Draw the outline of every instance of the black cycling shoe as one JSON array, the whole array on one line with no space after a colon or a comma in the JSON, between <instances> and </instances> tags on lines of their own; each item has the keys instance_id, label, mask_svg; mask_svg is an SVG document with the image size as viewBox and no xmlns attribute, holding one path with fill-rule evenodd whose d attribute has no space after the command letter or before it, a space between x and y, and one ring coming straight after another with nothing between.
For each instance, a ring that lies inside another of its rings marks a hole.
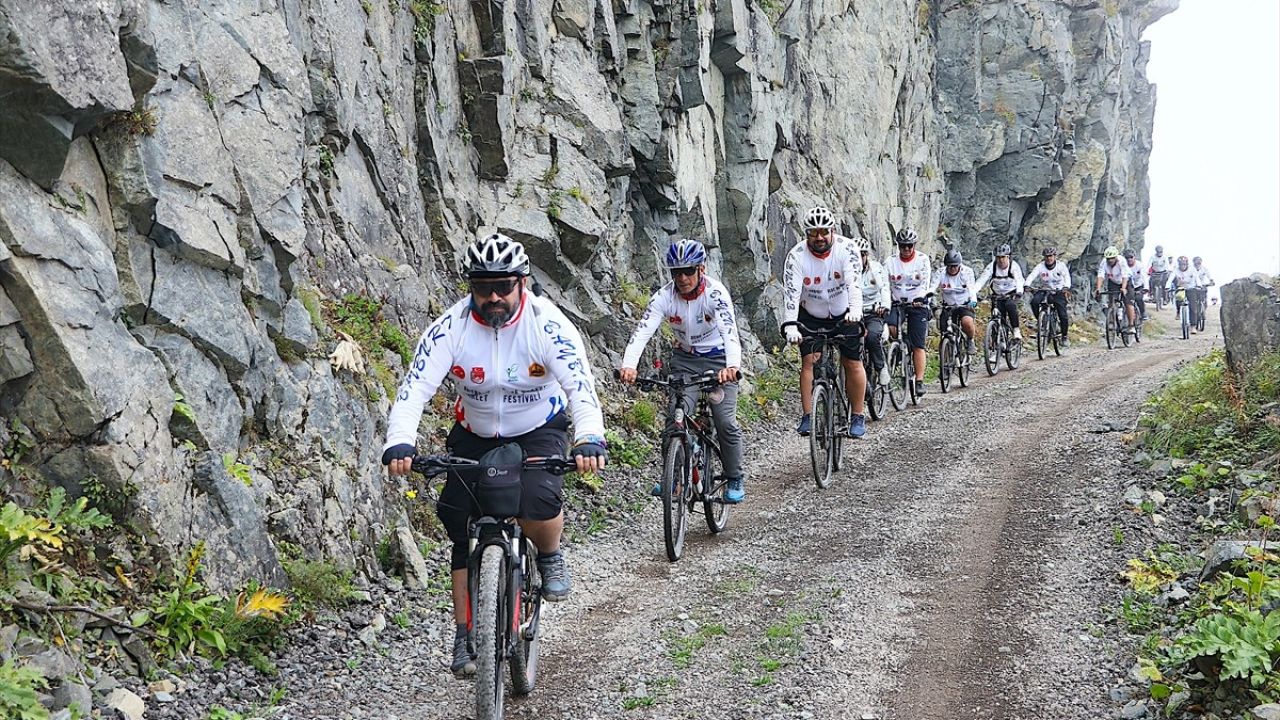
<instances>
[{"instance_id":1,"label":"black cycling shoe","mask_svg":"<svg viewBox=\"0 0 1280 720\"><path fill-rule=\"evenodd\" d=\"M922 380L915 380L916 394L918 396L924 396L926 393L926 383Z\"/></svg>"},{"instance_id":2,"label":"black cycling shoe","mask_svg":"<svg viewBox=\"0 0 1280 720\"><path fill-rule=\"evenodd\" d=\"M466 632L463 628L460 632L456 632L453 649L453 657L450 669L455 676L461 678L474 675L476 671L476 664L474 659L467 648L467 641L468 637Z\"/></svg>"}]
</instances>

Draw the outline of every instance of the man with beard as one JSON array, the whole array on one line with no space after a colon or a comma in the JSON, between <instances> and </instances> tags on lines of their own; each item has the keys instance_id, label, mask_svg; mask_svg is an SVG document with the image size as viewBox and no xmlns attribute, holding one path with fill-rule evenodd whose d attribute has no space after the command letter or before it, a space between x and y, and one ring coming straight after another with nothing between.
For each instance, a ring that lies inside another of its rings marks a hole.
<instances>
[{"instance_id":1,"label":"man with beard","mask_svg":"<svg viewBox=\"0 0 1280 720\"><path fill-rule=\"evenodd\" d=\"M799 345L802 358L800 385L802 415L796 431L806 437L811 431L812 386L814 367L820 357L820 344L805 328L827 333L835 331L839 338L838 348L843 362L847 397L852 406L851 421L846 433L854 439L865 435L864 407L866 376L861 360L862 340L862 265L858 249L851 240L836 234L834 217L826 207L818 206L809 210L802 223L806 240L795 245L787 255L783 277L784 303L782 328L788 343Z\"/></svg>"},{"instance_id":2,"label":"man with beard","mask_svg":"<svg viewBox=\"0 0 1280 720\"><path fill-rule=\"evenodd\" d=\"M570 453L582 474L602 470L606 457L602 412L581 335L560 310L526 290L531 265L521 243L497 233L480 238L466 249L463 269L471 291L429 326L418 343L415 356L391 410L382 461L393 476L410 473L422 410L447 376L459 389L454 425L445 442L450 454L476 459L504 444L517 443L529 458L563 456L568 446L569 413L573 419L574 443ZM571 581L560 546L563 523L561 477L542 471L524 471L519 524L538 549L537 565L542 578L542 596L549 601L561 601L570 593ZM468 521L475 511L470 491L458 476L450 474L438 500L437 513L453 544L451 560L455 631L451 670L459 677L475 673L475 663L467 649L467 591Z\"/></svg>"},{"instance_id":3,"label":"man with beard","mask_svg":"<svg viewBox=\"0 0 1280 720\"><path fill-rule=\"evenodd\" d=\"M1068 340L1068 315L1067 300L1071 286L1071 277L1067 264L1057 262L1056 248L1048 247L1042 250L1043 261L1035 267L1027 277L1025 287L1032 288L1038 283L1038 288L1034 289L1031 305L1038 322L1040 312L1045 310L1044 306L1047 302L1057 314L1059 322L1060 347L1066 348Z\"/></svg>"},{"instance_id":4,"label":"man with beard","mask_svg":"<svg viewBox=\"0 0 1280 720\"><path fill-rule=\"evenodd\" d=\"M897 254L886 259L885 264L889 279L893 306L886 321L892 337L898 338L901 326L905 326L907 344L911 350L915 373L914 383L917 395L922 396L926 393L924 375L926 366L925 345L932 314L928 304L931 297L930 284L933 278L928 256L915 250L919 235L912 229L904 228L896 235Z\"/></svg>"},{"instance_id":5,"label":"man with beard","mask_svg":"<svg viewBox=\"0 0 1280 720\"><path fill-rule=\"evenodd\" d=\"M672 280L653 295L625 351L619 378L626 383L634 383L637 376L636 368L646 345L665 319L672 331L674 343L669 369L673 376L692 377L716 369L723 387L709 397L712 416L721 445L726 488L723 500L727 503L740 503L744 498L742 464L743 452L741 431L736 419L738 386L736 380L741 362L741 348L732 301L727 287L705 273L706 252L702 243L682 238L668 247L665 262ZM687 407L696 408L699 390L694 386L685 389ZM652 495L661 495L661 484L654 484Z\"/></svg>"}]
</instances>

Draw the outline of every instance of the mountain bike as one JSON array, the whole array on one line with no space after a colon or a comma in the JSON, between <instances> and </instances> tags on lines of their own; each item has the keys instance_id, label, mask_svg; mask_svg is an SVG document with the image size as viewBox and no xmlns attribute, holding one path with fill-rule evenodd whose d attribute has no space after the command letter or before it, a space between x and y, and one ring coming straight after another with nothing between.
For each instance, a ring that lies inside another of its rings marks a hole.
<instances>
[{"instance_id":1,"label":"mountain bike","mask_svg":"<svg viewBox=\"0 0 1280 720\"><path fill-rule=\"evenodd\" d=\"M1207 309L1207 302L1208 286L1197 288L1197 292L1194 295L1194 300L1197 311L1195 314L1197 319L1196 328L1198 332L1204 332L1205 328Z\"/></svg>"},{"instance_id":2,"label":"mountain bike","mask_svg":"<svg viewBox=\"0 0 1280 720\"><path fill-rule=\"evenodd\" d=\"M907 322L906 308L912 307L914 303L910 301L893 301L893 307L902 308L898 336L891 339L886 358L886 363L890 373L889 397L894 409L900 411L905 409L909 400L912 405L919 404L919 397L915 385L915 371L913 354L905 337Z\"/></svg>"},{"instance_id":3,"label":"mountain bike","mask_svg":"<svg viewBox=\"0 0 1280 720\"><path fill-rule=\"evenodd\" d=\"M452 471L465 481L479 509L479 517L472 517L468 529L471 550L468 559L469 616L471 624L467 648L476 659L476 720L500 720L503 716L504 692L504 665L508 665L513 696L532 693L537 680L541 602L541 576L536 566L537 550L512 517L519 513L522 471L539 470L559 475L576 467L575 461L557 457L524 460L522 464L505 466L485 465L476 460L449 455L415 456L411 469L429 478Z\"/></svg>"},{"instance_id":4,"label":"mountain bike","mask_svg":"<svg viewBox=\"0 0 1280 720\"><path fill-rule=\"evenodd\" d=\"M1061 355L1060 341L1061 331L1058 326L1057 312L1051 301L1053 297L1063 294L1064 290L1046 291L1045 300L1041 305L1037 325L1037 351L1038 359L1043 360L1046 353L1050 346L1057 357Z\"/></svg>"},{"instance_id":5,"label":"mountain bike","mask_svg":"<svg viewBox=\"0 0 1280 720\"><path fill-rule=\"evenodd\" d=\"M809 437L811 465L815 481L819 488L828 488L834 472L840 469L843 440L846 436L850 418L849 402L846 396L844 366L840 359L839 343L848 337L846 326L827 331L811 328L796 321L795 325L804 331L810 339L818 342L819 361L814 364L811 395L811 413L812 423Z\"/></svg>"},{"instance_id":6,"label":"mountain bike","mask_svg":"<svg viewBox=\"0 0 1280 720\"><path fill-rule=\"evenodd\" d=\"M728 483L723 474L722 453L712 417L708 394L720 386L719 371L710 370L692 377L673 376L665 381L654 377L636 379L636 385L642 390L663 390L667 396L666 423L661 435L663 466L660 484L663 507L664 542L668 559L673 563L681 557L687 528L687 519L700 504L709 530L715 535L726 528L730 514L730 505L723 501ZM699 395L696 408L688 408L684 394L685 388L698 387Z\"/></svg>"},{"instance_id":7,"label":"mountain bike","mask_svg":"<svg viewBox=\"0 0 1280 720\"><path fill-rule=\"evenodd\" d=\"M939 345L939 379L942 392L947 393L950 387L952 373L958 379L961 387L967 387L971 361L967 338L962 331L960 319L954 313L955 307L943 307L940 312L951 313L946 331L942 335Z\"/></svg>"},{"instance_id":8,"label":"mountain bike","mask_svg":"<svg viewBox=\"0 0 1280 720\"><path fill-rule=\"evenodd\" d=\"M1107 301L1104 307L1104 330L1106 342L1108 349L1113 349L1118 339L1126 348L1130 343L1129 335L1131 330L1128 326L1126 311L1126 306L1122 299L1122 292L1117 290L1110 290L1105 293Z\"/></svg>"},{"instance_id":9,"label":"mountain bike","mask_svg":"<svg viewBox=\"0 0 1280 720\"><path fill-rule=\"evenodd\" d=\"M884 345L882 337L878 335L874 337L866 337L862 358L866 379L866 403L871 419L875 420L884 419L886 408L886 403L892 383L892 375L889 384L884 384L880 382L879 374L872 365L871 356L866 347L873 343L878 343L881 347L881 357L886 358L886 367L888 367L888 350Z\"/></svg>"},{"instance_id":10,"label":"mountain bike","mask_svg":"<svg viewBox=\"0 0 1280 720\"><path fill-rule=\"evenodd\" d=\"M1190 309L1186 289L1179 288L1175 291L1174 300L1179 317L1181 329L1182 339L1186 340L1189 339L1190 322Z\"/></svg>"},{"instance_id":11,"label":"mountain bike","mask_svg":"<svg viewBox=\"0 0 1280 720\"><path fill-rule=\"evenodd\" d=\"M1156 310L1158 312L1170 303L1166 288L1166 284L1168 271L1156 273L1156 272L1151 273L1149 281L1149 293Z\"/></svg>"},{"instance_id":12,"label":"mountain bike","mask_svg":"<svg viewBox=\"0 0 1280 720\"><path fill-rule=\"evenodd\" d=\"M993 376L999 372L999 364L1002 356L1008 369L1012 371L1019 366L1022 346L1021 341L1012 339L1012 329L998 305L999 301L1009 298L1013 293L999 295L992 294L988 299L991 304L991 316L987 325L984 341L984 363L989 376Z\"/></svg>"}]
</instances>

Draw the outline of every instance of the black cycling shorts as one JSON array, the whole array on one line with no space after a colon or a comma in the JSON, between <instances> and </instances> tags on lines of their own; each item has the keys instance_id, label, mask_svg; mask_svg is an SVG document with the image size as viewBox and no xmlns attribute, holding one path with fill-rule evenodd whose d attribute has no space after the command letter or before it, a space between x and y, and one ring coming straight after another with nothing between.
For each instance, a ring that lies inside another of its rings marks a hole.
<instances>
[{"instance_id":1,"label":"black cycling shorts","mask_svg":"<svg viewBox=\"0 0 1280 720\"><path fill-rule=\"evenodd\" d=\"M476 435L455 423L446 440L446 446L451 454L477 460L490 450L508 443L517 443L523 450L526 457L563 457L567 451L569 419L564 412L560 412L545 424L523 435L511 438L489 438ZM451 562L452 570L466 568L469 519L479 513L470 489L460 475L450 472L441 492L436 511L454 547ZM563 493L563 477L544 471L522 471L520 519L549 520L559 515L562 509Z\"/></svg>"},{"instance_id":2,"label":"black cycling shorts","mask_svg":"<svg viewBox=\"0 0 1280 720\"><path fill-rule=\"evenodd\" d=\"M822 340L811 336L806 327L825 332L837 331L838 340L837 344L842 358L850 360L861 360L863 327L860 323L844 324L842 318L819 319L801 309L798 314L799 330L804 338L800 344L800 352L802 356L820 352Z\"/></svg>"},{"instance_id":3,"label":"black cycling shorts","mask_svg":"<svg viewBox=\"0 0 1280 720\"><path fill-rule=\"evenodd\" d=\"M961 322L965 318L976 318L976 311L966 305L961 305L957 306L944 306L940 309L938 319L939 331L945 334L950 318L955 318L957 322Z\"/></svg>"},{"instance_id":4,"label":"black cycling shorts","mask_svg":"<svg viewBox=\"0 0 1280 720\"><path fill-rule=\"evenodd\" d=\"M928 331L928 326L932 318L932 313L928 306L906 306L905 321L907 325L906 337L910 349L924 349ZM903 313L904 306L896 305L890 310L886 321L889 326L894 327L900 326L904 320Z\"/></svg>"}]
</instances>

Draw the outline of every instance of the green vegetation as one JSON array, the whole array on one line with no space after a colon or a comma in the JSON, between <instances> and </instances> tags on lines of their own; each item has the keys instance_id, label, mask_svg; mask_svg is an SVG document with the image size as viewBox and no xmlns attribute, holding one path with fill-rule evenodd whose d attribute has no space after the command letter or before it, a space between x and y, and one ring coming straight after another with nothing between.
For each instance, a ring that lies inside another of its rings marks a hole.
<instances>
[{"instance_id":1,"label":"green vegetation","mask_svg":"<svg viewBox=\"0 0 1280 720\"><path fill-rule=\"evenodd\" d=\"M785 0L757 0L758 5L768 18L771 24L776 25L785 10L786 6Z\"/></svg>"},{"instance_id":2,"label":"green vegetation","mask_svg":"<svg viewBox=\"0 0 1280 720\"><path fill-rule=\"evenodd\" d=\"M1242 462L1280 446L1280 426L1266 421L1265 406L1280 399L1280 352L1264 357L1245 377L1238 376L1227 368L1223 350L1217 350L1182 370L1157 394L1148 402L1140 419L1144 445L1153 452L1166 453L1175 458L1197 457L1204 460Z\"/></svg>"},{"instance_id":3,"label":"green vegetation","mask_svg":"<svg viewBox=\"0 0 1280 720\"><path fill-rule=\"evenodd\" d=\"M154 109L138 107L133 110L117 112L109 117L104 123L105 127L117 129L133 136L152 136L157 128L158 120Z\"/></svg>"},{"instance_id":4,"label":"green vegetation","mask_svg":"<svg viewBox=\"0 0 1280 720\"><path fill-rule=\"evenodd\" d=\"M416 43L425 43L430 40L435 28L436 18L447 11L447 7L444 3L431 0L412 0L409 7L415 21L413 37Z\"/></svg>"},{"instance_id":5,"label":"green vegetation","mask_svg":"<svg viewBox=\"0 0 1280 720\"><path fill-rule=\"evenodd\" d=\"M39 701L37 692L47 687L47 682L40 671L30 667L15 665L13 659L0 664L0 717L16 720L47 720L49 713Z\"/></svg>"},{"instance_id":6,"label":"green vegetation","mask_svg":"<svg viewBox=\"0 0 1280 720\"><path fill-rule=\"evenodd\" d=\"M344 333L357 343L364 352L370 374L381 386L388 397L394 396L398 379L383 358L383 349L394 351L406 366L412 361L413 346L401 329L383 318L382 302L364 293L348 293L338 300L329 302L324 306L331 318L331 323L335 330Z\"/></svg>"},{"instance_id":7,"label":"green vegetation","mask_svg":"<svg viewBox=\"0 0 1280 720\"><path fill-rule=\"evenodd\" d=\"M738 419L744 425L776 417L788 392L798 389L800 362L798 354L785 350L774 348L770 355L771 363L765 370L754 377L749 393L744 385L738 397Z\"/></svg>"},{"instance_id":8,"label":"green vegetation","mask_svg":"<svg viewBox=\"0 0 1280 720\"><path fill-rule=\"evenodd\" d=\"M646 465L653 456L654 448L641 434L631 434L629 438L625 438L616 431L610 429L605 432L605 437L608 444L610 460L625 467L637 468Z\"/></svg>"},{"instance_id":9,"label":"green vegetation","mask_svg":"<svg viewBox=\"0 0 1280 720\"><path fill-rule=\"evenodd\" d=\"M711 638L727 635L726 629L720 624L708 624L688 635L675 635L668 638L668 656L672 661L676 669L687 669L691 664L695 653L703 648Z\"/></svg>"},{"instance_id":10,"label":"green vegetation","mask_svg":"<svg viewBox=\"0 0 1280 720\"><path fill-rule=\"evenodd\" d=\"M304 609L319 607L340 607L349 604L355 597L357 592L352 580L352 571L337 567L333 562L294 557L282 559L282 565L290 580L295 598L295 602Z\"/></svg>"},{"instance_id":11,"label":"green vegetation","mask_svg":"<svg viewBox=\"0 0 1280 720\"><path fill-rule=\"evenodd\" d=\"M1163 542L1141 558L1130 559L1123 575L1129 585L1119 613L1131 633L1144 635L1137 650L1138 662L1153 699L1163 703L1168 716L1189 703L1212 704L1217 714L1234 714L1251 705L1280 701L1280 614L1274 611L1280 599L1280 556L1257 548L1197 583L1197 560L1177 547ZM1168 490L1199 503L1211 493L1240 497L1239 512L1228 512L1228 519L1202 518L1199 525L1212 539L1215 534L1247 535L1263 548L1277 525L1271 514L1280 494L1276 482L1280 426L1272 412L1280 396L1280 352L1271 353L1241 375L1230 371L1220 350L1184 367L1144 405L1137 438L1152 456L1169 455L1176 470L1167 478ZM1191 594L1180 606L1170 606L1158 598L1177 583ZM1149 514L1157 510L1150 502L1139 509Z\"/></svg>"},{"instance_id":12,"label":"green vegetation","mask_svg":"<svg viewBox=\"0 0 1280 720\"><path fill-rule=\"evenodd\" d=\"M223 466L232 477L238 480L247 487L252 485L251 468L247 465L237 461L236 452L229 452L222 456Z\"/></svg>"},{"instance_id":13,"label":"green vegetation","mask_svg":"<svg viewBox=\"0 0 1280 720\"><path fill-rule=\"evenodd\" d=\"M759 646L759 654L755 659L762 674L751 680L753 685L760 686L773 683L773 674L779 669L785 666L800 654L803 644L804 626L813 621L813 617L801 612L790 612L783 620L768 627L765 632L765 639Z\"/></svg>"}]
</instances>

